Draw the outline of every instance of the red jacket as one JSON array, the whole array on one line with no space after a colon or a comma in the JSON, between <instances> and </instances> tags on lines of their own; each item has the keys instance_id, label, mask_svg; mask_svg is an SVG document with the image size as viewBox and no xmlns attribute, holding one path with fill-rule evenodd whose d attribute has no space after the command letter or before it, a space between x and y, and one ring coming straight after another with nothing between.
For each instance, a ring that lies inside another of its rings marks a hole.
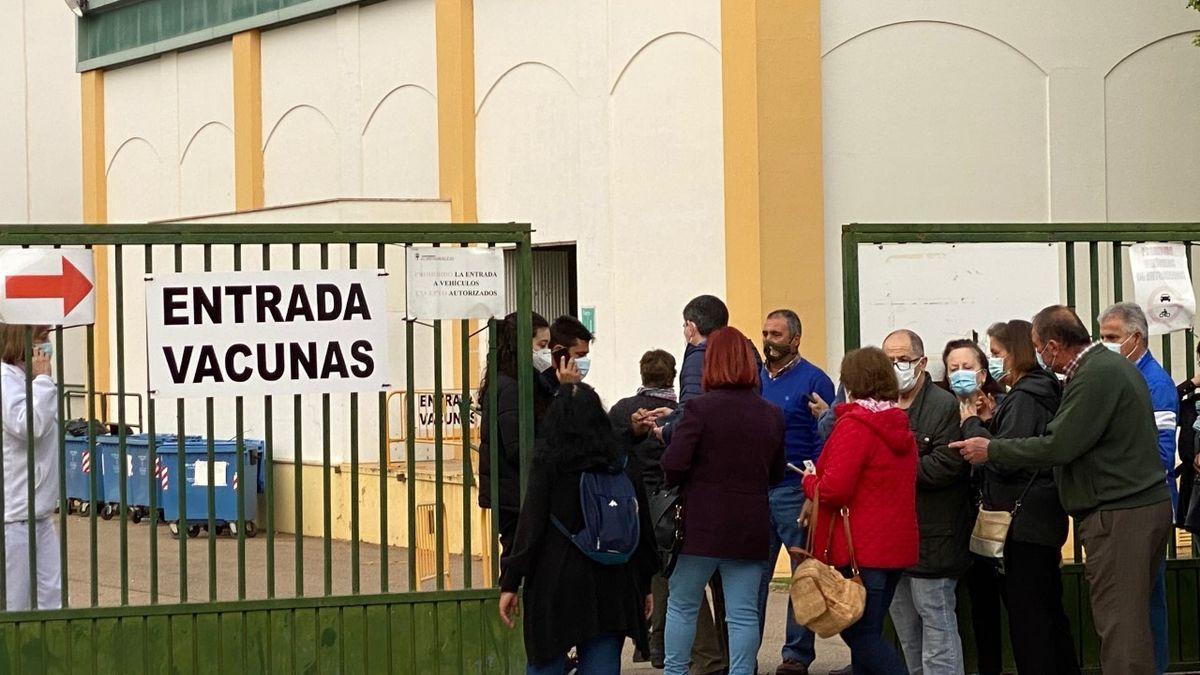
<instances>
[{"instance_id":1,"label":"red jacket","mask_svg":"<svg viewBox=\"0 0 1200 675\"><path fill-rule=\"evenodd\" d=\"M843 506L849 507L851 531L859 568L904 569L917 564L919 556L919 534L916 513L917 448L905 412L897 408L876 413L852 403L838 406L835 426L816 465L816 474L804 477L803 485L809 500L820 489L820 511L814 537L813 553L822 561L840 567L849 566L850 559L841 518L831 519ZM828 557L824 552L832 525L833 538Z\"/></svg>"}]
</instances>

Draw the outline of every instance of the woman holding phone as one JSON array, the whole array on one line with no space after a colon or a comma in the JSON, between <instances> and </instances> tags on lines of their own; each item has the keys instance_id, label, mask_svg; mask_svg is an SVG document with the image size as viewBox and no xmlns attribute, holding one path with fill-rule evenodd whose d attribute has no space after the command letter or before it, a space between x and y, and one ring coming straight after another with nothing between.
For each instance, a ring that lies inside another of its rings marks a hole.
<instances>
[{"instance_id":1,"label":"woman holding phone","mask_svg":"<svg viewBox=\"0 0 1200 675\"><path fill-rule=\"evenodd\" d=\"M36 609L57 609L62 607L59 535L53 517L59 494L58 402L57 388L51 377L52 344L48 342L49 328L17 325L0 325L0 378L3 412L4 495L7 611L31 610L36 597ZM31 587L30 518L32 514L37 560L36 587ZM33 479L33 504L29 500L29 482ZM30 468L30 444L33 448L33 464ZM32 387L32 400L27 395L30 383ZM27 350L33 354L27 360Z\"/></svg>"}]
</instances>

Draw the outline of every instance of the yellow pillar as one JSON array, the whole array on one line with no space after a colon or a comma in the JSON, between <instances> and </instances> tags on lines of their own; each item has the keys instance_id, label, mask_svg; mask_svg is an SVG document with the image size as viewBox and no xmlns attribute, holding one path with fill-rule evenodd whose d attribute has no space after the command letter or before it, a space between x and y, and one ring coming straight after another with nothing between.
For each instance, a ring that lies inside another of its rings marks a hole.
<instances>
[{"instance_id":1,"label":"yellow pillar","mask_svg":"<svg viewBox=\"0 0 1200 675\"><path fill-rule=\"evenodd\" d=\"M473 0L435 0L439 161L439 193L441 198L450 202L452 223L477 223L475 144L475 93ZM446 388L457 388L462 378L461 325L457 320L451 327L452 381ZM473 340L471 353L478 354L478 347ZM477 322L469 322L469 330L474 332Z\"/></svg>"},{"instance_id":2,"label":"yellow pillar","mask_svg":"<svg viewBox=\"0 0 1200 675\"><path fill-rule=\"evenodd\" d=\"M726 261L727 292L732 324L753 336L759 332L765 313L787 307L798 312L804 324L803 354L811 361L824 366L826 335L820 64L820 6L818 0L721 0L723 92Z\"/></svg>"},{"instance_id":3,"label":"yellow pillar","mask_svg":"<svg viewBox=\"0 0 1200 675\"><path fill-rule=\"evenodd\" d=\"M108 223L105 134L104 73L101 69L81 73L82 161L83 218L86 224L103 224ZM93 367L96 391L110 391L110 312L108 247L95 247L93 252L95 269L96 303L94 338L95 358Z\"/></svg>"},{"instance_id":4,"label":"yellow pillar","mask_svg":"<svg viewBox=\"0 0 1200 675\"><path fill-rule=\"evenodd\" d=\"M258 29L234 34L232 42L233 74L234 136L235 174L235 204L238 212L263 208L264 190L262 122L261 36Z\"/></svg>"}]
</instances>

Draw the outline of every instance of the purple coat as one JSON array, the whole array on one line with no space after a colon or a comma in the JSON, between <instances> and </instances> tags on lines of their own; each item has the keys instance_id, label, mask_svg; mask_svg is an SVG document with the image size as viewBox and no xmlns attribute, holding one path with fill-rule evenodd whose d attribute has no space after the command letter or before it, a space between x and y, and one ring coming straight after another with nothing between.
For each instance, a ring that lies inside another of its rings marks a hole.
<instances>
[{"instance_id":1,"label":"purple coat","mask_svg":"<svg viewBox=\"0 0 1200 675\"><path fill-rule=\"evenodd\" d=\"M683 509L683 537L682 554L729 559L765 561L768 557L770 522L768 490L782 480L786 468L783 415L779 408L763 399L756 389L737 390L725 389L710 392L689 401L661 461L667 484L681 486Z\"/></svg>"}]
</instances>

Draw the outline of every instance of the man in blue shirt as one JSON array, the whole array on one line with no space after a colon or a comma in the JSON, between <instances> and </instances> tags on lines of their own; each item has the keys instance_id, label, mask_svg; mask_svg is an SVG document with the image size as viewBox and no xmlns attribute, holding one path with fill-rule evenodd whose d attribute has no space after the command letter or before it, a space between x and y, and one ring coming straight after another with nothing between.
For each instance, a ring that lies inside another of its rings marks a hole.
<instances>
[{"instance_id":1,"label":"man in blue shirt","mask_svg":"<svg viewBox=\"0 0 1200 675\"><path fill-rule=\"evenodd\" d=\"M805 461L817 462L824 442L818 434L816 418L810 413L809 404L814 393L826 401L834 400L834 387L832 381L823 371L799 355L802 327L796 312L785 309L769 313L763 328L763 354L766 360L760 374L763 397L781 408L785 416L787 461L802 468ZM805 547L804 532L797 522L805 501L799 474L787 471L784 481L770 491L772 530L770 554L766 563L760 589L760 631L765 621L767 597L780 547ZM814 634L796 623L789 603L785 644L782 650L783 664L776 670L777 675L806 675L811 664L815 659Z\"/></svg>"},{"instance_id":2,"label":"man in blue shirt","mask_svg":"<svg viewBox=\"0 0 1200 675\"><path fill-rule=\"evenodd\" d=\"M1112 305L1099 317L1101 338L1106 348L1120 354L1135 363L1147 383L1157 427L1160 454L1164 467L1164 478L1168 483L1173 507L1178 509L1178 487L1174 478L1176 459L1176 429L1178 413L1178 395L1172 378L1157 361L1148 349L1148 325L1146 316L1139 304L1126 302ZM1150 619L1154 642L1157 672L1164 673L1168 665L1169 647L1164 563L1160 569L1151 597Z\"/></svg>"}]
</instances>

